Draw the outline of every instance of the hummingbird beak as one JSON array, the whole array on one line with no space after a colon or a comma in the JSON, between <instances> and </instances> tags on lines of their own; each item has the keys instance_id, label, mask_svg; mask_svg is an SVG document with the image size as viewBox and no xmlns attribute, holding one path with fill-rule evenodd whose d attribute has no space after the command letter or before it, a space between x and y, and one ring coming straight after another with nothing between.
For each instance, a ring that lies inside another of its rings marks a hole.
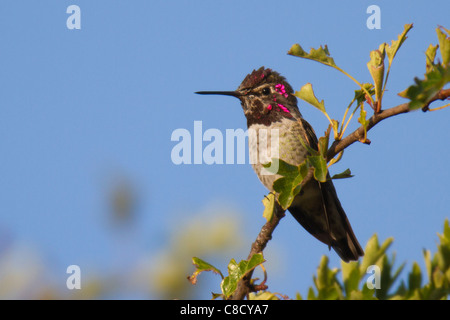
<instances>
[{"instance_id":1,"label":"hummingbird beak","mask_svg":"<svg viewBox=\"0 0 450 320\"><path fill-rule=\"evenodd\" d=\"M210 95L223 95L232 96L238 98L239 98L243 95L240 92L236 91L199 91L194 93L197 93L195 94Z\"/></svg>"}]
</instances>

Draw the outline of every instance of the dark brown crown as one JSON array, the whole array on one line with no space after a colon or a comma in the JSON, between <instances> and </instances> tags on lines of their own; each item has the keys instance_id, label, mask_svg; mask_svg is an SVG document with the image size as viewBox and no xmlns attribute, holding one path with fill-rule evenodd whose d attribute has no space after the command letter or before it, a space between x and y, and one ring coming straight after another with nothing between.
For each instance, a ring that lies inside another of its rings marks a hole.
<instances>
[{"instance_id":1,"label":"dark brown crown","mask_svg":"<svg viewBox=\"0 0 450 320\"><path fill-rule=\"evenodd\" d=\"M237 91L247 89L251 89L256 87L264 83L282 83L285 85L287 93L293 93L293 89L286 81L286 79L277 72L270 69L270 68L261 67L257 70L254 70L244 78Z\"/></svg>"},{"instance_id":2,"label":"dark brown crown","mask_svg":"<svg viewBox=\"0 0 450 320\"><path fill-rule=\"evenodd\" d=\"M262 67L257 70L253 70L253 72L247 75L239 87L239 89L253 88L262 83L266 81L269 76L272 72L272 70L268 68L269 69L265 69L264 67Z\"/></svg>"}]
</instances>

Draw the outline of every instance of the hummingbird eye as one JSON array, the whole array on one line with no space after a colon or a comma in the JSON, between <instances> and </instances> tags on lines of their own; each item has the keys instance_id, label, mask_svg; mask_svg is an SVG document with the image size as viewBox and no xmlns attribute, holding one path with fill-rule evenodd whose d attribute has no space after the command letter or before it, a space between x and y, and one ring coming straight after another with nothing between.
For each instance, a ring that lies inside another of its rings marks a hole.
<instances>
[{"instance_id":1,"label":"hummingbird eye","mask_svg":"<svg viewBox=\"0 0 450 320\"><path fill-rule=\"evenodd\" d=\"M267 95L271 94L271 91L269 87L264 87L266 88L262 89L262 94Z\"/></svg>"}]
</instances>

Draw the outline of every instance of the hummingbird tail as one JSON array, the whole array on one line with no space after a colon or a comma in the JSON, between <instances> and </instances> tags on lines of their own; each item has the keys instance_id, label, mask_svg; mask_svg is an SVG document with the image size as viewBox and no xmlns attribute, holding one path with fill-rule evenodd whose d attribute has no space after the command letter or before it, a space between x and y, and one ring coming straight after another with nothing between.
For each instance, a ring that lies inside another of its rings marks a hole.
<instances>
[{"instance_id":1,"label":"hummingbird tail","mask_svg":"<svg viewBox=\"0 0 450 320\"><path fill-rule=\"evenodd\" d=\"M303 187L301 191L295 198L289 210L293 216L309 233L322 242L333 248L343 261L346 262L358 260L364 253L354 233L347 217L342 207L338 198L332 181L329 180L323 183L312 181Z\"/></svg>"},{"instance_id":2,"label":"hummingbird tail","mask_svg":"<svg viewBox=\"0 0 450 320\"><path fill-rule=\"evenodd\" d=\"M328 216L330 210L331 214L336 211L338 212L333 214L335 217L339 217L340 222L336 223L338 227L336 228L341 231L336 231L334 237L331 233L331 246L344 262L355 261L365 254L359 243L354 233L350 223L340 202L333 184L331 180L327 181L327 182L320 184L324 196L326 213ZM340 234L340 236L336 235Z\"/></svg>"},{"instance_id":3,"label":"hummingbird tail","mask_svg":"<svg viewBox=\"0 0 450 320\"><path fill-rule=\"evenodd\" d=\"M344 262L357 261L360 257L364 255L364 252L355 236L348 220L346 219L348 224L347 227L347 237L334 242L331 246L339 256Z\"/></svg>"}]
</instances>

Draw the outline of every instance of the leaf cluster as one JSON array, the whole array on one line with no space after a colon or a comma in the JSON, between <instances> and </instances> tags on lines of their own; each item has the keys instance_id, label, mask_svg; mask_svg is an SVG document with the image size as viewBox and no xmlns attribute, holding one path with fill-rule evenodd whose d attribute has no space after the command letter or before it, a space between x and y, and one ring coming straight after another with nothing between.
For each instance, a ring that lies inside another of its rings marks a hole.
<instances>
[{"instance_id":1,"label":"leaf cluster","mask_svg":"<svg viewBox=\"0 0 450 320\"><path fill-rule=\"evenodd\" d=\"M261 252L257 254L254 254L251 258L247 260L243 260L238 263L232 258L228 266L228 275L225 277L220 270L208 263L199 258L195 257L191 260L196 268L196 269L192 275L187 278L192 284L196 284L198 276L203 272L207 271L211 271L218 274L222 277L222 281L220 286L221 290L221 293L213 293L213 299L220 297L224 299L228 298L234 293L237 288L238 282L248 273L253 270L260 265L265 261Z\"/></svg>"},{"instance_id":2,"label":"leaf cluster","mask_svg":"<svg viewBox=\"0 0 450 320\"><path fill-rule=\"evenodd\" d=\"M348 263L341 262L341 268L330 268L328 256L322 256L316 273L313 277L313 285L308 290L306 299L311 300L409 300L413 299L428 300L446 300L450 295L450 225L447 218L444 223L444 229L442 234L438 234L439 240L437 251L433 254L428 250L423 251L426 272L422 270L417 262L413 263L411 269L408 273L406 279L400 280L400 276L405 268L406 262L396 267L396 253L390 255L386 253L393 243L393 238L388 238L381 245L376 234L371 237L365 246L365 256L361 260ZM232 258L228 266L228 274L225 278L220 270L208 263L198 258L192 260L196 268L193 274L188 278L194 285L200 273L207 271L211 271L222 276L221 293L212 295L213 299L220 298L227 299L233 294L237 287L238 282L248 273L265 262L262 253L253 255L249 260L243 260L238 263ZM278 299L287 297L280 294L269 292L266 285L264 289L251 293L248 299ZM296 299L304 299L301 295L297 293ZM258 279L251 279L253 284Z\"/></svg>"},{"instance_id":3,"label":"leaf cluster","mask_svg":"<svg viewBox=\"0 0 450 320\"><path fill-rule=\"evenodd\" d=\"M399 93L400 96L410 100L409 106L410 110L424 109L424 111L431 110L427 108L429 104L439 91L443 89L450 81L450 30L441 27L436 28L439 44L434 46L430 44L425 53L426 57L426 72L423 79L415 78L414 81L415 83L403 91ZM438 48L441 49L442 62L435 62ZM435 109L442 109L450 104Z\"/></svg>"},{"instance_id":4,"label":"leaf cluster","mask_svg":"<svg viewBox=\"0 0 450 320\"><path fill-rule=\"evenodd\" d=\"M399 267L395 267L395 254L388 256L387 251L393 242L392 238L387 239L380 245L376 234L368 242L365 249L365 256L361 261L341 264L341 269L329 267L329 259L323 255L316 274L313 278L314 285L308 289L307 300L327 299L354 300L371 300L375 299L384 300L405 300L414 299L427 300L448 299L450 292L450 230L449 221L445 220L443 234L438 234L440 242L437 246L437 251L433 256L429 250L424 250L424 260L426 268L426 275L421 269L417 262L413 263L406 280L401 280L398 286L394 287L406 264L402 263ZM372 282L378 282L378 289ZM301 295L297 295L297 299L302 299ZM376 274L378 269L379 274L377 279ZM337 276L341 272L341 279ZM425 278L428 282L423 284Z\"/></svg>"}]
</instances>

